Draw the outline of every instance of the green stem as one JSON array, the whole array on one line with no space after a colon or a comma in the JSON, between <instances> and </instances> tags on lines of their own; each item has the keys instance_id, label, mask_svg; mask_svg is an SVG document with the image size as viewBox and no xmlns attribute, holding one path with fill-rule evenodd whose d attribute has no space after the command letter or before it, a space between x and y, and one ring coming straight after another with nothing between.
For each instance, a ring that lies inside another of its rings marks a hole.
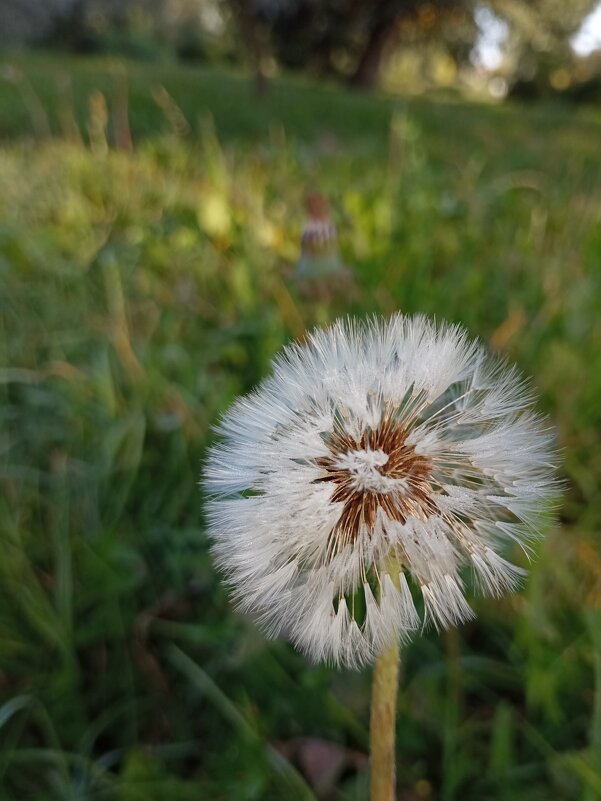
<instances>
[{"instance_id":1,"label":"green stem","mask_svg":"<svg viewBox=\"0 0 601 801\"><path fill-rule=\"evenodd\" d=\"M371 768L371 801L394 801L396 793L395 743L396 709L398 686L400 655L399 643L395 643L379 656L374 667L372 692L370 730Z\"/></svg>"}]
</instances>

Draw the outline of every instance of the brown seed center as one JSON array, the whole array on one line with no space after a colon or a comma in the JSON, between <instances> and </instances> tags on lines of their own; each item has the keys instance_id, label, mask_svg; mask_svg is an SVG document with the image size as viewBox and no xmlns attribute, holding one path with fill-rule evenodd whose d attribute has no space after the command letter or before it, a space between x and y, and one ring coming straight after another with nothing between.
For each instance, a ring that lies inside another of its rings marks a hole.
<instances>
[{"instance_id":1,"label":"brown seed center","mask_svg":"<svg viewBox=\"0 0 601 801\"><path fill-rule=\"evenodd\" d=\"M341 515L332 532L336 542L336 551L341 550L346 544L353 543L365 528L369 534L373 529L379 507L390 519L404 524L410 515L424 520L437 512L431 480L431 463L427 458L417 453L413 445L407 443L408 430L390 415L386 413L376 428L366 428L358 441L339 426L328 436L327 444L331 454L314 460L326 473L318 481L336 483L331 501L344 503Z\"/></svg>"}]
</instances>

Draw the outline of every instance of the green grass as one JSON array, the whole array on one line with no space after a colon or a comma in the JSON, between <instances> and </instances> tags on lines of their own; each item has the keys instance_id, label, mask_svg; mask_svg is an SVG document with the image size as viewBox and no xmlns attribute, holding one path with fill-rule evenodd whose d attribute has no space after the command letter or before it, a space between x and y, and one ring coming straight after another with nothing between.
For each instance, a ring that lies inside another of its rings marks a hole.
<instances>
[{"instance_id":1,"label":"green grass","mask_svg":"<svg viewBox=\"0 0 601 801\"><path fill-rule=\"evenodd\" d=\"M260 381L280 345L307 327L345 313L422 311L461 322L531 373L558 431L567 485L560 523L541 544L524 592L500 601L476 599L477 621L441 637L428 631L405 652L398 729L400 799L590 801L601 797L601 448L601 161L601 119L594 112L547 106L533 108L360 95L298 81L279 80L265 98L255 98L245 77L218 71L120 64L39 54L5 56L0 81L0 537L0 799L53 800L271 799L312 797L300 763L308 737L332 741L345 749L346 767L329 797L349 801L365 797L369 676L311 667L284 642L267 643L249 621L234 614L208 556L197 479L213 423L234 397ZM333 201L344 259L354 272L353 290L324 300L310 295L287 277L297 257L304 192L317 184Z\"/></svg>"}]
</instances>

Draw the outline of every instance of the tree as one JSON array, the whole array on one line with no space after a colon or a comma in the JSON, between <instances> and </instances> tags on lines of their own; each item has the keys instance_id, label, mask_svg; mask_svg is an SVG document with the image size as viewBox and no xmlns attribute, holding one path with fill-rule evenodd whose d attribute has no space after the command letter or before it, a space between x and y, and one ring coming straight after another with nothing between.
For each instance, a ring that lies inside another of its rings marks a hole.
<instances>
[{"instance_id":1,"label":"tree","mask_svg":"<svg viewBox=\"0 0 601 801\"><path fill-rule=\"evenodd\" d=\"M353 86L368 89L375 87L388 56L400 47L421 47L432 40L440 43L458 64L467 62L478 36L475 14L478 8L487 7L508 23L510 30L510 47L520 54L518 62L543 62L547 57L564 58L569 48L569 38L578 28L586 14L594 7L596 0L531 0L489 0L485 3L467 0L230 0L252 62L258 64L269 56L287 68L301 69L345 79Z\"/></svg>"},{"instance_id":2,"label":"tree","mask_svg":"<svg viewBox=\"0 0 601 801\"><path fill-rule=\"evenodd\" d=\"M527 3L516 0L491 0L490 7L496 15L508 24L509 33L506 45L508 60L507 68L515 86L515 91L529 96L537 96L549 90L550 85L559 72L567 77L576 60L570 46L570 39L577 32L586 16L597 6L599 0L533 0Z\"/></svg>"},{"instance_id":3,"label":"tree","mask_svg":"<svg viewBox=\"0 0 601 801\"><path fill-rule=\"evenodd\" d=\"M464 39L472 46L477 27L473 23L473 0L351 0L231 0L237 5L244 1L247 15L249 4L256 22L268 30L272 53L279 63L290 68L308 68L320 74L327 74L346 79L355 87L370 89L376 85L383 65L395 48L404 42L416 44L435 38L443 39L452 29L455 42L457 29L462 28ZM248 41L247 48L252 50L252 42Z\"/></svg>"},{"instance_id":4,"label":"tree","mask_svg":"<svg viewBox=\"0 0 601 801\"><path fill-rule=\"evenodd\" d=\"M57 23L71 15L82 0L3 0L0 4L0 44L15 44L42 39L49 34Z\"/></svg>"}]
</instances>

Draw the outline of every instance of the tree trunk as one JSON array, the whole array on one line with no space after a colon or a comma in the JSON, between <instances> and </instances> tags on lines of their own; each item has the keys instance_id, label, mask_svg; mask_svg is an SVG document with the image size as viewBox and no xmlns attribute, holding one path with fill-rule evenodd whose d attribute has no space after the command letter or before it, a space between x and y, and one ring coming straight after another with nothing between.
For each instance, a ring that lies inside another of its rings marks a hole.
<instances>
[{"instance_id":1,"label":"tree trunk","mask_svg":"<svg viewBox=\"0 0 601 801\"><path fill-rule=\"evenodd\" d=\"M268 87L268 80L264 70L264 51L261 26L253 11L250 0L232 0L232 7L237 18L242 39L247 51L254 78L255 87L257 94L261 95L265 93Z\"/></svg>"},{"instance_id":2,"label":"tree trunk","mask_svg":"<svg viewBox=\"0 0 601 801\"><path fill-rule=\"evenodd\" d=\"M366 44L355 71L350 80L351 86L368 91L372 90L376 87L380 74L381 67L389 53L397 37L396 24L396 15L384 15L379 18L372 27Z\"/></svg>"}]
</instances>

